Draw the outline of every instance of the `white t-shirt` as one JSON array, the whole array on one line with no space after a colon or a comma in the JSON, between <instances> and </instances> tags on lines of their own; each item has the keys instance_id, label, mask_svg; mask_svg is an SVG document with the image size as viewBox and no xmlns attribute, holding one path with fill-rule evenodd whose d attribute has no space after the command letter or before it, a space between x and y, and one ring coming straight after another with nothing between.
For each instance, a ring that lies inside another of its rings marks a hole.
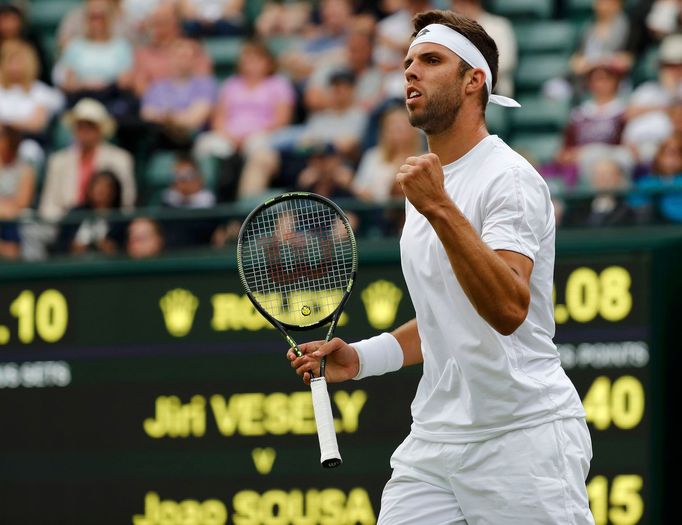
<instances>
[{"instance_id":1,"label":"white t-shirt","mask_svg":"<svg viewBox=\"0 0 682 525\"><path fill-rule=\"evenodd\" d=\"M0 87L0 122L11 123L21 121L30 118L38 107L44 107L51 116L59 112L63 107L65 102L64 97L61 92L39 81L33 82L28 90L23 89L20 85L14 85L8 88Z\"/></svg>"},{"instance_id":2,"label":"white t-shirt","mask_svg":"<svg viewBox=\"0 0 682 525\"><path fill-rule=\"evenodd\" d=\"M527 318L511 336L504 336L495 331L474 309L455 276L442 243L429 223L408 201L406 205L406 220L400 244L403 273L415 308L424 361L422 378L412 405L412 435L425 440L452 443L462 443L485 440L514 429L533 426L561 418L585 416L577 392L561 367L559 356L552 339L554 332L552 296L555 230L553 210L547 185L531 165L496 136L489 136L458 160L444 167L446 191L490 249L516 251L535 261L530 282L531 300Z\"/></svg>"},{"instance_id":3,"label":"white t-shirt","mask_svg":"<svg viewBox=\"0 0 682 525\"><path fill-rule=\"evenodd\" d=\"M392 189L395 182L397 170L400 167L386 161L383 157L382 149L379 146L366 150L362 157L357 171L353 181L353 187L357 190L369 192L373 201L378 202L385 202L390 198Z\"/></svg>"}]
</instances>

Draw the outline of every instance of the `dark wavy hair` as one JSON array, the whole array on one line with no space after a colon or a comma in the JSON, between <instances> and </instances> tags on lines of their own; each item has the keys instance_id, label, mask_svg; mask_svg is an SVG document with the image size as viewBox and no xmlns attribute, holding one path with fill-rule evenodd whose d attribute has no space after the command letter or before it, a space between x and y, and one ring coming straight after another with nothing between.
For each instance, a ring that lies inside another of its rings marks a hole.
<instances>
[{"instance_id":1,"label":"dark wavy hair","mask_svg":"<svg viewBox=\"0 0 682 525\"><path fill-rule=\"evenodd\" d=\"M465 36L481 53L485 59L492 73L491 84L492 89L496 86L499 61L499 52L495 42L482 27L478 22L464 16L451 11L437 10L431 10L416 14L412 21L414 28L412 38L416 37L420 30L431 24L438 24L446 26ZM487 89L482 89L482 106L486 107L488 100ZM462 62L462 72L472 68L468 64Z\"/></svg>"}]
</instances>

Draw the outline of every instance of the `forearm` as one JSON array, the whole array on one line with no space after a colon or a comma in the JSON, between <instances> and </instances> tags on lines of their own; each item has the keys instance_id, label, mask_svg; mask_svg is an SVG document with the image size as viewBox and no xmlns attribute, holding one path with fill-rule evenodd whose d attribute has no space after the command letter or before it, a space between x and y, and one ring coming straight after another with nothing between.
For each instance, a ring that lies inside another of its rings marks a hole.
<instances>
[{"instance_id":1,"label":"forearm","mask_svg":"<svg viewBox=\"0 0 682 525\"><path fill-rule=\"evenodd\" d=\"M505 336L511 334L525 319L530 299L528 287L517 273L503 258L485 244L466 218L451 200L429 212L427 217L443 245L448 256L452 268L463 290L478 313L496 330Z\"/></svg>"},{"instance_id":2,"label":"forearm","mask_svg":"<svg viewBox=\"0 0 682 525\"><path fill-rule=\"evenodd\" d=\"M416 319L412 319L396 329L391 333L396 339L400 345L403 353L403 367L421 363L423 362L423 358L421 350L421 341L418 331Z\"/></svg>"},{"instance_id":3,"label":"forearm","mask_svg":"<svg viewBox=\"0 0 682 525\"><path fill-rule=\"evenodd\" d=\"M202 126L209 117L211 109L210 104L206 102L196 102L186 109L186 110L178 112L175 119L176 123L184 127L191 129L196 129Z\"/></svg>"}]
</instances>

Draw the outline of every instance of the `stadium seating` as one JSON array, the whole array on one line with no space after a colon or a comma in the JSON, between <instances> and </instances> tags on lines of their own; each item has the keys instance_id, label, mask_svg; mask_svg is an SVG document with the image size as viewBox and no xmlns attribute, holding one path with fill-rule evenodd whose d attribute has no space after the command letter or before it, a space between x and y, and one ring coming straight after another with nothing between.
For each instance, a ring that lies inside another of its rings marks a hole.
<instances>
[{"instance_id":1,"label":"stadium seating","mask_svg":"<svg viewBox=\"0 0 682 525\"><path fill-rule=\"evenodd\" d=\"M538 165L552 161L559 149L561 142L561 135L556 133L515 133L510 145L521 154L528 158L531 163Z\"/></svg>"},{"instance_id":2,"label":"stadium seating","mask_svg":"<svg viewBox=\"0 0 682 525\"><path fill-rule=\"evenodd\" d=\"M149 196L152 201L157 200L159 193L170 186L174 178L174 173L175 153L170 151L159 151L150 155L141 183L143 193ZM214 159L206 158L202 158L199 162L199 166L203 176L206 187L215 190L217 175L216 163Z\"/></svg>"},{"instance_id":3,"label":"stadium seating","mask_svg":"<svg viewBox=\"0 0 682 525\"><path fill-rule=\"evenodd\" d=\"M492 0L489 4L490 11L513 20L532 19L547 19L553 16L554 12L554 0Z\"/></svg>"},{"instance_id":4,"label":"stadium seating","mask_svg":"<svg viewBox=\"0 0 682 525\"><path fill-rule=\"evenodd\" d=\"M569 71L567 57L565 53L544 53L542 54L522 56L519 61L519 64L515 75L516 89L519 94L526 92L537 94L545 82L550 79L565 76Z\"/></svg>"},{"instance_id":5,"label":"stadium seating","mask_svg":"<svg viewBox=\"0 0 682 525\"><path fill-rule=\"evenodd\" d=\"M210 37L203 40L204 47L213 60L215 75L220 79L224 79L235 71L243 43L243 38L239 37Z\"/></svg>"},{"instance_id":6,"label":"stadium seating","mask_svg":"<svg viewBox=\"0 0 682 525\"><path fill-rule=\"evenodd\" d=\"M632 72L633 83L636 85L646 81L655 80L658 74L658 47L653 46L648 48L636 62Z\"/></svg>"},{"instance_id":7,"label":"stadium seating","mask_svg":"<svg viewBox=\"0 0 682 525\"><path fill-rule=\"evenodd\" d=\"M298 37L282 36L276 36L268 38L266 44L270 51L276 56L278 56L290 49L300 40Z\"/></svg>"},{"instance_id":8,"label":"stadium seating","mask_svg":"<svg viewBox=\"0 0 682 525\"><path fill-rule=\"evenodd\" d=\"M77 0L42 0L31 2L30 15L30 21L32 26L42 33L55 33L58 26L62 18L75 7L83 3Z\"/></svg>"},{"instance_id":9,"label":"stadium seating","mask_svg":"<svg viewBox=\"0 0 682 525\"><path fill-rule=\"evenodd\" d=\"M568 54L572 52L575 47L577 36L577 27L569 21L555 20L543 20L532 22L521 22L514 24L514 30L517 41L518 48L520 55L543 53L563 53Z\"/></svg>"},{"instance_id":10,"label":"stadium seating","mask_svg":"<svg viewBox=\"0 0 682 525\"><path fill-rule=\"evenodd\" d=\"M570 111L570 101L561 101L549 100L539 96L532 97L527 96L518 98L523 109L509 111L509 118L511 127L515 133L536 132L550 132L557 133L562 131L566 124Z\"/></svg>"}]
</instances>

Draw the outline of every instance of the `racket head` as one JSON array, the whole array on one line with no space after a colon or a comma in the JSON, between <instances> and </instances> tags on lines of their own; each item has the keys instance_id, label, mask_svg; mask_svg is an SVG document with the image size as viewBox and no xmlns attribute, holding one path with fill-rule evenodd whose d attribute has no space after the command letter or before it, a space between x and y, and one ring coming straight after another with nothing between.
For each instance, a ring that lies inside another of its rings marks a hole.
<instances>
[{"instance_id":1,"label":"racket head","mask_svg":"<svg viewBox=\"0 0 682 525\"><path fill-rule=\"evenodd\" d=\"M265 201L250 213L241 227L237 244L237 265L241 282L254 307L275 326L293 330L307 330L321 326L337 317L351 293L357 270L357 244L347 216L334 202L317 194L305 192L289 192Z\"/></svg>"}]
</instances>

